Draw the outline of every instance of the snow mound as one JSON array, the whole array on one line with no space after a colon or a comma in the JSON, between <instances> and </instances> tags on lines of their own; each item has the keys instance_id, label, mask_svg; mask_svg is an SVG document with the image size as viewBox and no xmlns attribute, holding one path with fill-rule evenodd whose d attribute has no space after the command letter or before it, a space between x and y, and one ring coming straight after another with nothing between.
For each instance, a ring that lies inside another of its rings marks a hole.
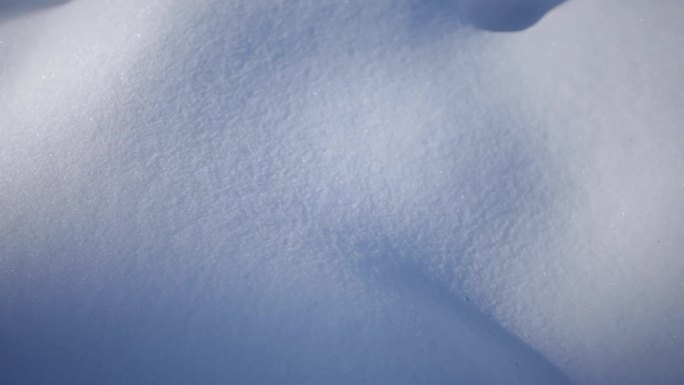
<instances>
[{"instance_id":1,"label":"snow mound","mask_svg":"<svg viewBox=\"0 0 684 385\"><path fill-rule=\"evenodd\" d=\"M251 383L494 384L679 384L684 378L684 259L684 181L682 85L681 2L636 0L574 1L531 0L225 1L95 1L75 0L54 6L36 1L20 12L13 1L0 1L0 98L0 382L14 384L187 384Z\"/></svg>"}]
</instances>

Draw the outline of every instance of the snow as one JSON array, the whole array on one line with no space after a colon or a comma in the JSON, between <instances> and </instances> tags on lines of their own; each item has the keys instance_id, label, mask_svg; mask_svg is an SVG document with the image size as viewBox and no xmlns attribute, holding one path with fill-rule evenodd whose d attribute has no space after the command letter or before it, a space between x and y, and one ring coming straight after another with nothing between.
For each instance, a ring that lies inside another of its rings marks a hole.
<instances>
[{"instance_id":1,"label":"snow","mask_svg":"<svg viewBox=\"0 0 684 385\"><path fill-rule=\"evenodd\" d=\"M394 0L360 1L199 0L192 3L168 0L0 2L0 384L187 384L251 383L342 384L503 384L681 384L684 380L684 139L683 3L673 0L569 0Z\"/></svg>"}]
</instances>

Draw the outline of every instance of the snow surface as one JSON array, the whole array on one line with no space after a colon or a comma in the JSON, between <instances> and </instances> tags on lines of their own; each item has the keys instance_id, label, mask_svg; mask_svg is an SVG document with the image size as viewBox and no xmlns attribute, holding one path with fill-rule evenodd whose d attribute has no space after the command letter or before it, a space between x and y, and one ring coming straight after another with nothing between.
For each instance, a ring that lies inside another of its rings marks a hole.
<instances>
[{"instance_id":1,"label":"snow surface","mask_svg":"<svg viewBox=\"0 0 684 385\"><path fill-rule=\"evenodd\" d=\"M684 384L684 31L684 3L678 0L547 0L408 0L290 1L268 0L29 1L0 0L0 383L5 384L601 384Z\"/></svg>"}]
</instances>

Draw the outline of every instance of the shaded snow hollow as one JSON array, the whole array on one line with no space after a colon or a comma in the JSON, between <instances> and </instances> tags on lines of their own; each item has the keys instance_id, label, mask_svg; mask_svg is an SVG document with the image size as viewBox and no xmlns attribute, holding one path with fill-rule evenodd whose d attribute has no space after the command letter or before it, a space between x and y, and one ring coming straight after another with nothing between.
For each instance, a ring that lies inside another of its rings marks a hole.
<instances>
[{"instance_id":1,"label":"shaded snow hollow","mask_svg":"<svg viewBox=\"0 0 684 385\"><path fill-rule=\"evenodd\" d=\"M684 380L684 71L684 3L678 0L568 0L463 0L289 1L265 0L33 1L0 0L0 384L43 384L681 384Z\"/></svg>"}]
</instances>

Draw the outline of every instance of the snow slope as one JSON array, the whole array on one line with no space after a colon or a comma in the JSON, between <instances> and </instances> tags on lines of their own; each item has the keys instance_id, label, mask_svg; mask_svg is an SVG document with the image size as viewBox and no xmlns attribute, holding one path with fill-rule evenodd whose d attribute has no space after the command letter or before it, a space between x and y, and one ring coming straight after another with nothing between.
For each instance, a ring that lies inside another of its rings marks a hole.
<instances>
[{"instance_id":1,"label":"snow slope","mask_svg":"<svg viewBox=\"0 0 684 385\"><path fill-rule=\"evenodd\" d=\"M111 384L259 383L488 384L676 384L684 381L684 236L684 159L681 22L684 6L675 0L535 1L510 0L242 1L98 1L73 0L59 5L38 2L27 8L0 1L0 99L0 383Z\"/></svg>"}]
</instances>

